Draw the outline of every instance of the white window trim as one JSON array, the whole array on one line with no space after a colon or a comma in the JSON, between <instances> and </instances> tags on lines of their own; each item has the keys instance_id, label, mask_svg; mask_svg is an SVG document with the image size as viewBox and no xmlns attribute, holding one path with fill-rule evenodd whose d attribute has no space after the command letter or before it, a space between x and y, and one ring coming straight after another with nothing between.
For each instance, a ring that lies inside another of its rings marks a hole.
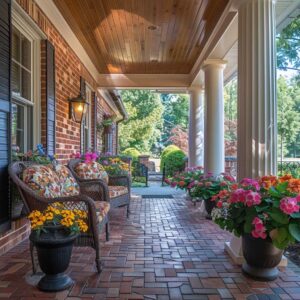
<instances>
[{"instance_id":1,"label":"white window trim","mask_svg":"<svg viewBox=\"0 0 300 300\"><path fill-rule=\"evenodd\" d=\"M42 39L46 39L47 37L38 26L24 10L13 0L12 13L12 25L16 27L23 35L31 41L33 51L32 52L31 63L32 61L32 71L31 75L32 81L32 102L22 98L14 95L13 97L19 101L24 104L30 105L34 105L33 136L33 146L41 142L41 105L40 101L41 97L41 83L40 79L41 75L41 48L40 44ZM26 131L24 138L28 140Z\"/></svg>"},{"instance_id":2,"label":"white window trim","mask_svg":"<svg viewBox=\"0 0 300 300\"><path fill-rule=\"evenodd\" d=\"M87 82L86 85L86 95L88 90L89 92L90 97L91 98L87 99L89 104L87 109L88 109L88 142L87 149L91 149L91 140L92 130L91 132L92 124L92 117L91 113L92 113L91 109L93 98L92 100L92 95L93 89Z\"/></svg>"}]
</instances>

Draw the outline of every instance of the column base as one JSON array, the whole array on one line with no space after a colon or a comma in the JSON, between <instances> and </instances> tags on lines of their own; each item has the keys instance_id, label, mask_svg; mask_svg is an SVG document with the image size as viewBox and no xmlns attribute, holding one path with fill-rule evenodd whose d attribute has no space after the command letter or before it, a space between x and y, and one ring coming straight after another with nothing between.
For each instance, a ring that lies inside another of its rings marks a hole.
<instances>
[{"instance_id":1,"label":"column base","mask_svg":"<svg viewBox=\"0 0 300 300\"><path fill-rule=\"evenodd\" d=\"M245 261L245 260L242 253L241 239L234 236L230 242L225 242L225 249L226 253L230 256L234 263L238 265L242 265ZM281 261L278 266L281 267L285 267L288 265L288 261L286 257L283 254Z\"/></svg>"}]
</instances>

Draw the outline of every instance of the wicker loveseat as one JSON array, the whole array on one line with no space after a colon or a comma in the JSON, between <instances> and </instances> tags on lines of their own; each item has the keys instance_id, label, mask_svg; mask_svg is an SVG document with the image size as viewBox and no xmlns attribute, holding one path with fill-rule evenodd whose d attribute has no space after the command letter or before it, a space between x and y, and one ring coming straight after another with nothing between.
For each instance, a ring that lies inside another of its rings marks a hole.
<instances>
[{"instance_id":1,"label":"wicker loveseat","mask_svg":"<svg viewBox=\"0 0 300 300\"><path fill-rule=\"evenodd\" d=\"M78 209L87 211L88 215L88 231L80 234L75 243L76 246L92 247L96 253L96 266L99 273L101 272L100 245L99 235L103 227L106 225L107 239L108 237L108 214L110 207L109 202L95 201L81 192L91 184L88 182L80 183L80 188L67 167L60 165L58 174L57 169L52 166L44 166L31 162L14 162L9 167L9 174L11 179L18 189L23 201L27 214L34 210L44 210L50 203L59 202L64 204L67 209ZM30 248L33 270L34 274L36 271L34 256L34 249L33 244L30 244ZM48 189L40 194L39 187L43 186L45 181L48 185L52 185L52 189ZM62 194L62 185L67 186ZM36 176L36 170L42 171ZM39 182L35 182L39 175ZM51 173L53 172L48 168L52 168L55 173ZM50 173L51 178L48 177Z\"/></svg>"},{"instance_id":2,"label":"wicker loveseat","mask_svg":"<svg viewBox=\"0 0 300 300\"><path fill-rule=\"evenodd\" d=\"M108 201L112 208L127 206L127 217L129 216L130 208L131 180L129 175L113 176L108 176L106 172L102 168L100 164L96 162L89 164L85 164L82 159L71 159L68 165L73 175L80 184L85 183L91 184L87 186L81 191L85 194L96 201L100 199L104 201ZM78 167L89 168L88 172L80 173ZM91 167L94 168L93 172L88 173Z\"/></svg>"}]
</instances>

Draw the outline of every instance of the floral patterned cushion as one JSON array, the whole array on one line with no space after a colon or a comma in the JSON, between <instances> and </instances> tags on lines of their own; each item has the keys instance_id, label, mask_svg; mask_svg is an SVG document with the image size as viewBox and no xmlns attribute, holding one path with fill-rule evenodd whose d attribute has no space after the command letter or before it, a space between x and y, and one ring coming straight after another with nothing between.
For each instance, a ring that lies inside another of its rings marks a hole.
<instances>
[{"instance_id":1,"label":"floral patterned cushion","mask_svg":"<svg viewBox=\"0 0 300 300\"><path fill-rule=\"evenodd\" d=\"M23 178L24 183L39 195L46 198L53 198L61 196L61 187L59 179L56 173L52 169L50 165L34 165L25 169L23 173Z\"/></svg>"},{"instance_id":2,"label":"floral patterned cushion","mask_svg":"<svg viewBox=\"0 0 300 300\"><path fill-rule=\"evenodd\" d=\"M108 187L109 189L109 196L110 198L114 198L125 194L128 194L128 190L126 186L110 186Z\"/></svg>"},{"instance_id":3,"label":"floral patterned cushion","mask_svg":"<svg viewBox=\"0 0 300 300\"><path fill-rule=\"evenodd\" d=\"M110 209L110 204L108 202L102 201L94 201L96 208L96 213L98 218L98 222L101 223L103 219L108 213Z\"/></svg>"},{"instance_id":4,"label":"floral patterned cushion","mask_svg":"<svg viewBox=\"0 0 300 300\"><path fill-rule=\"evenodd\" d=\"M55 166L55 172L57 175L59 179L61 187L61 196L64 197L70 196L74 196L79 194L79 185L71 174L69 170L66 166L59 164Z\"/></svg>"},{"instance_id":5,"label":"floral patterned cushion","mask_svg":"<svg viewBox=\"0 0 300 300\"><path fill-rule=\"evenodd\" d=\"M102 165L96 162L84 163L86 162L81 162L77 164L75 168L75 171L78 177L82 179L99 179L104 180L107 184L108 182L108 175L106 171L104 169Z\"/></svg>"}]
</instances>

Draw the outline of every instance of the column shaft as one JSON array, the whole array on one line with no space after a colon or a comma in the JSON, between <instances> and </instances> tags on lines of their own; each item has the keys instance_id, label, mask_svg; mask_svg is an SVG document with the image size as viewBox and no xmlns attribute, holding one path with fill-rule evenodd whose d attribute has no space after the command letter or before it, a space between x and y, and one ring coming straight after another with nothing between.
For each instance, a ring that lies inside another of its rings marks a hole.
<instances>
[{"instance_id":1,"label":"column shaft","mask_svg":"<svg viewBox=\"0 0 300 300\"><path fill-rule=\"evenodd\" d=\"M220 60L208 60L204 63L205 79L205 111L204 142L205 146L204 157L204 162L205 174L210 172L216 175L224 172L225 157L224 142L224 108L223 85L223 71L227 62Z\"/></svg>"},{"instance_id":2,"label":"column shaft","mask_svg":"<svg viewBox=\"0 0 300 300\"><path fill-rule=\"evenodd\" d=\"M189 167L199 166L203 166L204 154L204 147L203 143L204 137L204 100L203 89L199 87L191 88L190 92L189 115L189 158Z\"/></svg>"},{"instance_id":3,"label":"column shaft","mask_svg":"<svg viewBox=\"0 0 300 300\"><path fill-rule=\"evenodd\" d=\"M250 0L241 5L239 9L238 58L238 175L239 179L246 177L256 177L267 174L276 174L277 155L276 146L277 139L276 100L276 65L275 30L275 6L273 0Z\"/></svg>"}]
</instances>

